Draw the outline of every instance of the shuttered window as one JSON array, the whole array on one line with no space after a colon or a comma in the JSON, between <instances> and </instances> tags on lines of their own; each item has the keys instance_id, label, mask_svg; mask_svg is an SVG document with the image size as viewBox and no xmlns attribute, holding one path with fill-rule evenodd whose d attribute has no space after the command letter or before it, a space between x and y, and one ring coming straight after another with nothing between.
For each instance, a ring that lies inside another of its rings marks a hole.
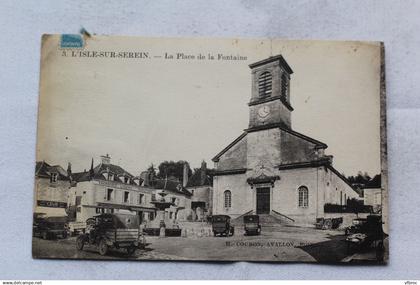
<instances>
[{"instance_id":1,"label":"shuttered window","mask_svg":"<svg viewBox=\"0 0 420 285\"><path fill-rule=\"evenodd\" d=\"M224 193L224 204L225 208L231 208L231 201L232 203L231 196L231 191L227 190Z\"/></svg>"},{"instance_id":2,"label":"shuttered window","mask_svg":"<svg viewBox=\"0 0 420 285\"><path fill-rule=\"evenodd\" d=\"M258 84L259 96L262 97L270 96L272 92L272 76L270 72L264 72L259 76L258 80Z\"/></svg>"},{"instance_id":3,"label":"shuttered window","mask_svg":"<svg viewBox=\"0 0 420 285\"><path fill-rule=\"evenodd\" d=\"M285 74L283 74L282 77L281 91L281 95L283 98L287 98L289 87L289 80Z\"/></svg>"}]
</instances>

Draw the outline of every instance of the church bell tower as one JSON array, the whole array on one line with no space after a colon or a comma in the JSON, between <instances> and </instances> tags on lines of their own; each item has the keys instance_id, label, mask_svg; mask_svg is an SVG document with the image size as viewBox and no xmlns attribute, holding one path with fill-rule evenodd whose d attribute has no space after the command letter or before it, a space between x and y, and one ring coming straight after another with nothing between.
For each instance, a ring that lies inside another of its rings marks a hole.
<instances>
[{"instance_id":1,"label":"church bell tower","mask_svg":"<svg viewBox=\"0 0 420 285\"><path fill-rule=\"evenodd\" d=\"M281 54L257 62L249 65L252 71L252 94L250 102L248 103L250 110L249 125L249 129L256 129L279 125L291 129L291 112L294 110L290 104L290 77L293 72Z\"/></svg>"}]
</instances>

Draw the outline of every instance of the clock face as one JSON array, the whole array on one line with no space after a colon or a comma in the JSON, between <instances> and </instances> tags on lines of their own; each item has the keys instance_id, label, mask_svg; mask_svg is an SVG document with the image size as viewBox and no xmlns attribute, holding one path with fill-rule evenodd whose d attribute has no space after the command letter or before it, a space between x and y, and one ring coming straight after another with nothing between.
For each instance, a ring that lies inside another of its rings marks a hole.
<instances>
[{"instance_id":1,"label":"clock face","mask_svg":"<svg viewBox=\"0 0 420 285\"><path fill-rule=\"evenodd\" d=\"M262 118L263 118L267 117L270 113L270 108L268 106L264 106L258 109L258 115Z\"/></svg>"}]
</instances>

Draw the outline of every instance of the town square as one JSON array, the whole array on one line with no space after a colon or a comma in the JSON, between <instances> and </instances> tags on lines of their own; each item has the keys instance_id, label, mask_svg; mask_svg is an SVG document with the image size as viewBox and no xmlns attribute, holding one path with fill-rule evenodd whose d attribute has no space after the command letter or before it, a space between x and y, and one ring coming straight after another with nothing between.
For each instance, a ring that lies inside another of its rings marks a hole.
<instances>
[{"instance_id":1,"label":"town square","mask_svg":"<svg viewBox=\"0 0 420 285\"><path fill-rule=\"evenodd\" d=\"M247 56L233 63L242 72L234 76L247 79L248 93L239 97L241 106L220 106L232 113L237 109L246 109L247 119L239 123L246 128L230 129L228 139L217 131L230 120L229 113L210 114L203 109L191 110L186 100L181 101L184 88L205 89L198 82L207 76L200 75L189 84L189 78L175 79L170 72L163 72L160 83L130 81L136 95L139 88L154 97L112 97L112 91L97 85L88 88L83 84L67 94L76 106L82 99L77 92L87 95L87 106L77 105L90 111L82 115L95 117L82 120L72 116L61 120L62 113L56 112L55 118L62 121L62 131L41 107L39 142L40 155L35 168L35 189L32 255L36 258L103 259L230 261L317 262L329 263L344 262L380 263L386 261L387 233L382 229L388 225L382 220L384 200L383 172L381 168L379 130L379 85L360 86L373 93L368 96L373 109L370 122L360 126L367 140L376 144L365 144L357 140L347 146L329 117L311 109L313 118L304 114L309 97L300 104L294 103L301 92L294 93L294 86L306 84L301 81L294 85L295 74L305 71L302 57L291 56L293 62L302 62L297 71L282 53L265 56L246 64ZM329 97L321 92L317 97L340 116L342 100L346 106L351 103L348 97ZM197 68L196 57L183 54L166 62L175 69L177 57L183 59L176 64ZM235 92L235 78L224 70L224 84L232 84L226 100ZM196 124L188 112L195 112L206 124L194 126L196 132L186 131L188 126ZM380 55L381 45L373 44L359 47L366 49L370 56ZM311 122L315 118L323 127L302 130L302 122ZM155 93L155 88L175 88L175 99L163 92ZM353 118L344 117L339 121L357 130ZM130 68L140 67L123 64L121 70L128 76L133 76ZM101 69L93 72L93 80L98 77L111 78ZM114 105L126 107L127 113L116 114ZM76 110L59 107L67 117ZM152 99L161 104L146 108L147 101ZM158 123L175 111L166 125ZM45 42L54 45L56 38L47 37ZM54 104L61 106L60 99L50 97ZM58 57L70 65L72 58ZM167 61L157 55L153 60ZM49 145L62 153L50 151ZM144 70L140 77L150 76ZM98 149L111 149L100 154ZM59 76L58 82L69 80ZM349 55L346 64L353 63ZM131 120L139 115L143 120ZM83 137L73 125L78 125ZM61 136L51 136L50 130ZM133 154L142 153L144 158ZM94 129L98 136L91 135ZM330 140L334 147L329 149Z\"/></svg>"}]
</instances>

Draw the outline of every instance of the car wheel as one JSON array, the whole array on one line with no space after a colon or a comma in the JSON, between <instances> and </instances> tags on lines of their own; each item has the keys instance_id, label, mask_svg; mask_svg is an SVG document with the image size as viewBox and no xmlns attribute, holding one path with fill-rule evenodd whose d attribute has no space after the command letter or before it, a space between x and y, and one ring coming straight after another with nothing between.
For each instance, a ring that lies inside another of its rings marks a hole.
<instances>
[{"instance_id":1,"label":"car wheel","mask_svg":"<svg viewBox=\"0 0 420 285\"><path fill-rule=\"evenodd\" d=\"M83 250L84 244L84 236L79 236L76 240L76 246L78 250Z\"/></svg>"},{"instance_id":2,"label":"car wheel","mask_svg":"<svg viewBox=\"0 0 420 285\"><path fill-rule=\"evenodd\" d=\"M136 249L133 245L132 247L129 247L125 250L127 250L127 254L129 255L133 255L135 253Z\"/></svg>"},{"instance_id":3,"label":"car wheel","mask_svg":"<svg viewBox=\"0 0 420 285\"><path fill-rule=\"evenodd\" d=\"M100 255L104 256L105 255L107 254L108 250L108 245L106 243L105 239L101 239L99 243L99 249L98 247Z\"/></svg>"}]
</instances>

